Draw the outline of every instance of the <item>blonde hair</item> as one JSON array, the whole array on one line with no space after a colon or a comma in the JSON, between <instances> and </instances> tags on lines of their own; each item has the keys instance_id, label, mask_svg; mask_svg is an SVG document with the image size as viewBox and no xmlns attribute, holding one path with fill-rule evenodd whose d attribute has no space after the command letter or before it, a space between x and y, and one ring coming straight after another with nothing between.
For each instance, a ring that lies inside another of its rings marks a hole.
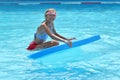
<instances>
[{"instance_id":1,"label":"blonde hair","mask_svg":"<svg viewBox=\"0 0 120 80\"><path fill-rule=\"evenodd\" d=\"M46 18L46 13L49 13L47 12L52 11L56 12L57 11L53 8L50 8L46 10L44 15L45 15Z\"/></svg>"}]
</instances>

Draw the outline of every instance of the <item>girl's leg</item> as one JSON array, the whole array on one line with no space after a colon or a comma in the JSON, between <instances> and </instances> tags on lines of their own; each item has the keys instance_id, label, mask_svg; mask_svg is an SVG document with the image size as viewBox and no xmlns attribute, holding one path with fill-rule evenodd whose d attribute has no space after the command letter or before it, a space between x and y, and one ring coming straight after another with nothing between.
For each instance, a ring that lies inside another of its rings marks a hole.
<instances>
[{"instance_id":1,"label":"girl's leg","mask_svg":"<svg viewBox=\"0 0 120 80\"><path fill-rule=\"evenodd\" d=\"M48 48L54 46L59 45L59 42L55 40L50 41L46 42L45 42L41 44L37 45L36 49L35 50L43 49Z\"/></svg>"}]
</instances>

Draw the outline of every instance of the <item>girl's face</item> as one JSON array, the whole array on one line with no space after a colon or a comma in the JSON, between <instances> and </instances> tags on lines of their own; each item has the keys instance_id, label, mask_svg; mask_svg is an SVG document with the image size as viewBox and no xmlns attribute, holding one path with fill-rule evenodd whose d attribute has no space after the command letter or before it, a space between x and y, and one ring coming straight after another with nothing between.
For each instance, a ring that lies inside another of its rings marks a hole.
<instances>
[{"instance_id":1,"label":"girl's face","mask_svg":"<svg viewBox=\"0 0 120 80\"><path fill-rule=\"evenodd\" d=\"M46 14L46 19L49 21L54 21L54 20L56 17L56 12L54 11L48 11Z\"/></svg>"}]
</instances>

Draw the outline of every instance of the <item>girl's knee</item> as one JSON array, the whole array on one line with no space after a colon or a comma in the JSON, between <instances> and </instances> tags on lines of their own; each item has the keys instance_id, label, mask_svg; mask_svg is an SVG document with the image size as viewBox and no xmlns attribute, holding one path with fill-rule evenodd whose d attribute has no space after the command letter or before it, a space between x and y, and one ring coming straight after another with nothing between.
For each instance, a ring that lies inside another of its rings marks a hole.
<instances>
[{"instance_id":1,"label":"girl's knee","mask_svg":"<svg viewBox=\"0 0 120 80\"><path fill-rule=\"evenodd\" d=\"M55 40L51 41L51 43L55 45L59 45L59 42Z\"/></svg>"}]
</instances>

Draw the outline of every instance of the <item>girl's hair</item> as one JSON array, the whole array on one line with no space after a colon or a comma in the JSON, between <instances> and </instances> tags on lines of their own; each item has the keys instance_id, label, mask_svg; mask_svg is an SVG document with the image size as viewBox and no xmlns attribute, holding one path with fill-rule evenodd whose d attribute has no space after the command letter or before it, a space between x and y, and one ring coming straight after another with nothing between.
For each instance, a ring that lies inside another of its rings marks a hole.
<instances>
[{"instance_id":1,"label":"girl's hair","mask_svg":"<svg viewBox=\"0 0 120 80\"><path fill-rule=\"evenodd\" d=\"M51 9L47 9L45 12L44 16L46 17L46 13L50 12L48 11L52 11L56 12L57 11L53 8L49 8ZM46 21L45 20L43 21L42 22L42 23Z\"/></svg>"},{"instance_id":2,"label":"girl's hair","mask_svg":"<svg viewBox=\"0 0 120 80\"><path fill-rule=\"evenodd\" d=\"M46 13L50 12L48 11L52 11L56 12L57 11L53 8L48 9L46 10L44 15L45 15L46 18Z\"/></svg>"}]
</instances>

